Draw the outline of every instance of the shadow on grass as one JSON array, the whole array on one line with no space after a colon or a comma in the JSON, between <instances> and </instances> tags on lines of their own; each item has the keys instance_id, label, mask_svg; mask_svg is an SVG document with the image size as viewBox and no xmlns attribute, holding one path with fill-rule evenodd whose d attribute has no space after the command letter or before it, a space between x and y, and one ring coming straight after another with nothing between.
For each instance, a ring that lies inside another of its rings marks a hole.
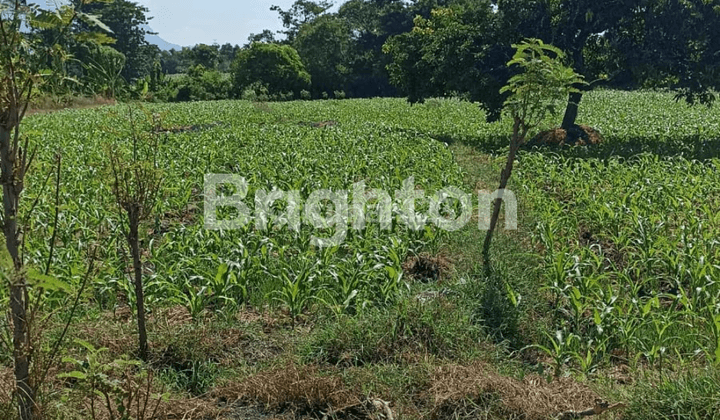
<instances>
[{"instance_id":1,"label":"shadow on grass","mask_svg":"<svg viewBox=\"0 0 720 420\"><path fill-rule=\"evenodd\" d=\"M469 146L481 153L488 154L497 154L506 153L506 150L510 143L511 137L510 132L506 135L492 135L470 136L460 135L462 136L443 134L429 134L429 137L445 143L449 145L457 144L461 144Z\"/></svg>"},{"instance_id":2,"label":"shadow on grass","mask_svg":"<svg viewBox=\"0 0 720 420\"><path fill-rule=\"evenodd\" d=\"M490 265L485 265L484 272L484 281L485 287L480 301L479 310L481 314L485 328L494 341L499 342L507 342L511 348L516 349L520 347L524 344L520 332L518 307L511 300L508 293L508 280L498 273L494 271Z\"/></svg>"},{"instance_id":3,"label":"shadow on grass","mask_svg":"<svg viewBox=\"0 0 720 420\"><path fill-rule=\"evenodd\" d=\"M628 139L606 136L605 141L599 145L576 146L523 146L522 150L543 153L552 153L569 158L589 158L604 160L616 157L628 158L642 154L651 154L661 157L682 157L693 160L705 160L720 158L720 138L708 139L693 135L675 138L639 137ZM465 136L455 136L443 134L431 134L427 136L450 145L457 143L465 144L482 153L497 155L505 153L510 141L510 135L495 135L491 133L487 135Z\"/></svg>"},{"instance_id":4,"label":"shadow on grass","mask_svg":"<svg viewBox=\"0 0 720 420\"><path fill-rule=\"evenodd\" d=\"M712 139L703 139L696 136L686 136L679 138L660 139L656 138L640 138L624 139L608 137L604 143L593 146L582 146L555 148L544 148L553 151L564 157L581 158L593 158L602 160L617 157L629 158L641 154L651 154L661 157L682 157L693 160L707 160L720 157L720 138ZM544 150L540 148L534 150Z\"/></svg>"}]
</instances>

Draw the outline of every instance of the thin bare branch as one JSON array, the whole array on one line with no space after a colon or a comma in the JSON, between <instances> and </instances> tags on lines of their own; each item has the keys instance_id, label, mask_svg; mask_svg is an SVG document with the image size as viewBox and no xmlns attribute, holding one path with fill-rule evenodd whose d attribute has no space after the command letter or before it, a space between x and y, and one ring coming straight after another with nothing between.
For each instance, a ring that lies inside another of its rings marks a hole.
<instances>
[{"instance_id":1,"label":"thin bare branch","mask_svg":"<svg viewBox=\"0 0 720 420\"><path fill-rule=\"evenodd\" d=\"M56 156L57 164L56 182L55 201L55 211L53 225L53 232L50 241L50 248L49 252L48 259L45 270L45 275L48 275L51 267L57 234L57 230L59 215L60 190L61 172L61 168L62 158L59 152Z\"/></svg>"},{"instance_id":2,"label":"thin bare branch","mask_svg":"<svg viewBox=\"0 0 720 420\"><path fill-rule=\"evenodd\" d=\"M61 334L52 346L50 354L39 383L44 383L51 366L57 356L61 345L66 335L79 303L81 297L86 287L88 281L94 270L94 266L97 249L97 247L92 247L92 248L88 255L89 264L86 272L71 309L70 314Z\"/></svg>"}]
</instances>

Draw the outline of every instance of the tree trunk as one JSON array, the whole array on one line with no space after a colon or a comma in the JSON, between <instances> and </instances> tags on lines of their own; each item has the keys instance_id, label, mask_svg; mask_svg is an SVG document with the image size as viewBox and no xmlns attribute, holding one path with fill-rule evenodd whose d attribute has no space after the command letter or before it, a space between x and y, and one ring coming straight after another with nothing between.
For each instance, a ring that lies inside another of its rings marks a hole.
<instances>
[{"instance_id":1,"label":"tree trunk","mask_svg":"<svg viewBox=\"0 0 720 420\"><path fill-rule=\"evenodd\" d=\"M576 123L578 113L579 105L581 101L583 93L581 92L573 92L569 94L568 102L563 119L562 123L561 128L568 130L573 127Z\"/></svg>"},{"instance_id":2,"label":"tree trunk","mask_svg":"<svg viewBox=\"0 0 720 420\"><path fill-rule=\"evenodd\" d=\"M135 213L131 210L128 214L130 229L128 240L132 255L133 261L135 294L136 300L137 319L139 336L139 349L140 357L143 361L147 361L148 352L146 326L145 323L144 297L142 278L142 266L139 245L139 238L138 234L139 226L139 219Z\"/></svg>"},{"instance_id":3,"label":"tree trunk","mask_svg":"<svg viewBox=\"0 0 720 420\"><path fill-rule=\"evenodd\" d=\"M516 154L526 134L526 130L523 128L521 133L520 120L516 118L513 128L513 134L509 151L508 160L504 169L501 173L501 177L499 190L505 189L509 180L511 175ZM484 264L489 268L489 255L492 238L499 218L502 200L499 198L494 201L494 206L489 228L487 232L483 247Z\"/></svg>"},{"instance_id":4,"label":"tree trunk","mask_svg":"<svg viewBox=\"0 0 720 420\"><path fill-rule=\"evenodd\" d=\"M32 419L33 415L35 395L29 376L31 357L30 335L28 321L27 279L23 271L23 262L20 256L20 233L17 222L18 205L20 194L22 190L22 179L16 179L16 164L17 154L13 149L14 138L11 131L4 125L0 130L0 160L3 195L3 230L5 237L7 250L13 262L14 271L10 287L10 306L13 325L13 351L14 367L19 415L22 420Z\"/></svg>"},{"instance_id":5,"label":"tree trunk","mask_svg":"<svg viewBox=\"0 0 720 420\"><path fill-rule=\"evenodd\" d=\"M584 85L575 85L574 87L580 90L579 92L571 92L569 95L568 101L561 127L567 131L575 125L578 114L578 110L583 94L583 90L587 87ZM586 42L590 33L582 32L574 49L573 58L573 69L580 74L584 74L584 59L582 49Z\"/></svg>"}]
</instances>

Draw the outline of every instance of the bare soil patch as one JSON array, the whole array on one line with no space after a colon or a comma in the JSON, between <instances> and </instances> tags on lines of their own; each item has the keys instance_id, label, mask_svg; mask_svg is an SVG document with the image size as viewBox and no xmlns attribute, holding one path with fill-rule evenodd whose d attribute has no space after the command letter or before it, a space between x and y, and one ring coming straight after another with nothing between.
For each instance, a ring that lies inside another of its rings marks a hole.
<instances>
[{"instance_id":1,"label":"bare soil patch","mask_svg":"<svg viewBox=\"0 0 720 420\"><path fill-rule=\"evenodd\" d=\"M590 248L593 252L601 254L604 256L604 268L607 270L621 271L625 267L627 263L624 256L617 247L616 244L609 240L596 237L592 230L585 226L579 226L579 243L581 246Z\"/></svg>"},{"instance_id":2,"label":"bare soil patch","mask_svg":"<svg viewBox=\"0 0 720 420\"><path fill-rule=\"evenodd\" d=\"M447 278L453 266L451 261L446 255L440 254L434 256L427 253L422 253L416 256L409 256L402 265L404 272L411 278L417 281L426 282L436 282Z\"/></svg>"},{"instance_id":3,"label":"bare soil patch","mask_svg":"<svg viewBox=\"0 0 720 420\"><path fill-rule=\"evenodd\" d=\"M37 114L45 114L70 109L86 109L109 105L116 105L117 103L115 99L98 96L89 98L83 97L75 97L59 100L53 100L49 98L41 98L32 103L26 113L26 116Z\"/></svg>"}]
</instances>

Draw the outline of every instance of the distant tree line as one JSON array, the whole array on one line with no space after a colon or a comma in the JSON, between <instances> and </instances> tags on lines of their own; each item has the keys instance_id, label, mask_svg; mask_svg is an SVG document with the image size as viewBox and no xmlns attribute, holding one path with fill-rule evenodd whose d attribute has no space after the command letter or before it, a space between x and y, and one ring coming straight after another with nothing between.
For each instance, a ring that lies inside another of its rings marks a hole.
<instances>
[{"instance_id":1,"label":"distant tree line","mask_svg":"<svg viewBox=\"0 0 720 420\"><path fill-rule=\"evenodd\" d=\"M32 35L48 40L47 48L60 48L66 53L38 65L48 70L45 89L55 93L96 93L112 96L133 96L162 101L202 100L232 98L261 99L294 99L405 96L412 102L420 102L429 97L456 96L481 103L490 119L496 118L504 98L498 91L512 75L506 64L513 54L512 45L528 38L540 39L565 51L568 64L588 82L570 96L562 126L573 125L583 93L600 85L628 89L646 87L674 89L691 102L712 103L720 78L720 0L347 0L334 12L329 1L298 0L287 10L272 5L284 28L277 33L267 30L251 35L245 45L199 45L163 52L145 40L149 9L127 0L109 0L90 4L91 11L114 32L99 37L58 36L51 29L33 28ZM90 33L92 27L81 21L72 27L73 35Z\"/></svg>"}]
</instances>

